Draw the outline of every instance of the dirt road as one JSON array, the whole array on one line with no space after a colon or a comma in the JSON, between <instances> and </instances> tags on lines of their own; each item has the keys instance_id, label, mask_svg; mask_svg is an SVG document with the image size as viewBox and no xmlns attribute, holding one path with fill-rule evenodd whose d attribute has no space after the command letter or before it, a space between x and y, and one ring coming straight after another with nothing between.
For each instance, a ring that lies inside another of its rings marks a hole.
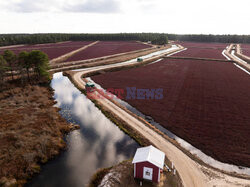
<instances>
[{"instance_id":1,"label":"dirt road","mask_svg":"<svg viewBox=\"0 0 250 187\"><path fill-rule=\"evenodd\" d=\"M53 65L53 64L61 62L67 59L77 53L79 53L79 52L84 50L91 46L92 46L98 43L100 41L97 41L93 42L88 45L82 47L76 50L72 51L68 53L53 59L50 61L50 64Z\"/></svg>"},{"instance_id":2,"label":"dirt road","mask_svg":"<svg viewBox=\"0 0 250 187\"><path fill-rule=\"evenodd\" d=\"M11 45L9 46L4 46L0 47L0 49L13 48L17 47L21 47L25 45Z\"/></svg>"},{"instance_id":3,"label":"dirt road","mask_svg":"<svg viewBox=\"0 0 250 187\"><path fill-rule=\"evenodd\" d=\"M237 55L236 53L235 55L235 49L233 49L237 46L233 44L230 44L232 45L228 45L230 46L226 49L225 54L227 57L236 62L236 64L237 64L249 72L250 72L250 64L249 64L242 59L238 56Z\"/></svg>"},{"instance_id":4,"label":"dirt road","mask_svg":"<svg viewBox=\"0 0 250 187\"><path fill-rule=\"evenodd\" d=\"M241 47L238 43L236 46L236 50L235 55L239 58L240 58L248 63L250 63L250 57L243 54L242 51Z\"/></svg>"},{"instance_id":5,"label":"dirt road","mask_svg":"<svg viewBox=\"0 0 250 187\"><path fill-rule=\"evenodd\" d=\"M84 60L74 61L70 62L66 62L54 64L51 65L51 67L50 71L57 72L58 72L75 69L85 68L97 66L110 64L114 64L118 62L125 61L139 57L145 55L161 50L163 49L161 48L158 48L156 47L155 46L151 48L142 49L134 51L127 52L110 55L106 56L100 57ZM170 48L167 46L163 48L164 49Z\"/></svg>"},{"instance_id":6,"label":"dirt road","mask_svg":"<svg viewBox=\"0 0 250 187\"><path fill-rule=\"evenodd\" d=\"M97 99L99 103L107 108L111 112L116 115L120 119L125 121L133 128L139 133L148 139L161 150L165 153L169 160L173 162L183 182L183 185L189 187L224 186L247 186L250 182L249 180L232 177L201 165L197 163L185 154L179 149L167 140L156 132L148 127L143 123L119 107L109 100L103 98L101 99ZM120 63L107 66L95 67L86 69L82 71L75 73L72 78L75 84L81 89L85 89L85 84L86 84L82 78L84 74L98 70L103 70L107 68L121 66L126 65ZM135 63L134 61L130 63ZM94 94L98 94L97 92Z\"/></svg>"}]
</instances>

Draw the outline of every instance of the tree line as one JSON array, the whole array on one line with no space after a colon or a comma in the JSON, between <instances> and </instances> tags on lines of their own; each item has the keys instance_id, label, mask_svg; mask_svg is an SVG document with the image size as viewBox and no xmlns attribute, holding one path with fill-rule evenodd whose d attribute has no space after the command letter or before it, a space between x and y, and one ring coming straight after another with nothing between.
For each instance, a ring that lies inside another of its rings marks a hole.
<instances>
[{"instance_id":1,"label":"tree line","mask_svg":"<svg viewBox=\"0 0 250 187\"><path fill-rule=\"evenodd\" d=\"M111 41L118 40L125 41L132 40L136 40L145 42L150 41L154 44L164 44L168 43L168 39L171 40L187 41L204 42L209 42L232 43L250 43L250 35L220 35L186 34L183 35L179 34L175 34L153 33L127 33L105 34L71 34L56 33L52 34L0 34L0 46L12 45L23 44L33 44L52 43L66 41L84 41L92 40L90 41L98 40L107 40Z\"/></svg>"},{"instance_id":2,"label":"tree line","mask_svg":"<svg viewBox=\"0 0 250 187\"><path fill-rule=\"evenodd\" d=\"M250 43L250 35L210 35L202 35L204 34L197 35L193 34L187 35L173 34L169 34L167 35L169 40L189 41L198 42L211 42L228 43Z\"/></svg>"},{"instance_id":3,"label":"tree line","mask_svg":"<svg viewBox=\"0 0 250 187\"><path fill-rule=\"evenodd\" d=\"M5 50L2 55L1 53L0 56L0 87L2 87L5 82L11 80L13 80L18 79L14 76L19 76L17 77L21 79L21 82L30 82L36 80L41 80L41 78L45 78L45 80L49 80L50 79L48 69L49 71L49 59L47 55L41 51L37 50L34 50L30 52L23 51L16 55L13 51L9 50ZM37 78L35 79L31 79L31 76Z\"/></svg>"},{"instance_id":4,"label":"tree line","mask_svg":"<svg viewBox=\"0 0 250 187\"><path fill-rule=\"evenodd\" d=\"M21 44L33 44L52 43L66 41L97 41L95 40L112 41L119 40L123 41L134 40L141 41L145 42L150 41L154 44L167 44L168 42L167 34L153 33L129 33L107 34L61 34L57 33L59 34L0 34L0 46L14 45Z\"/></svg>"}]
</instances>

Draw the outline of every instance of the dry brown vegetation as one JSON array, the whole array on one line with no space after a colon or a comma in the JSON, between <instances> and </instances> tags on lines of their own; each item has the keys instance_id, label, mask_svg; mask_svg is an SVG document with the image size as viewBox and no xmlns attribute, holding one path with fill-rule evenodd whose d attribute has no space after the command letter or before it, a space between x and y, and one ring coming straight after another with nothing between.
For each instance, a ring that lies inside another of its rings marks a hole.
<instances>
[{"instance_id":1,"label":"dry brown vegetation","mask_svg":"<svg viewBox=\"0 0 250 187\"><path fill-rule=\"evenodd\" d=\"M39 172L40 168L39 164L43 163L60 153L58 152L66 146L63 138L64 133L69 132L71 127L59 114L57 108L53 107L55 103L54 99L52 98L53 92L48 86L26 85L27 86L13 88L0 92L0 170L0 186L4 185L15 184L22 185L35 173Z\"/></svg>"}]
</instances>

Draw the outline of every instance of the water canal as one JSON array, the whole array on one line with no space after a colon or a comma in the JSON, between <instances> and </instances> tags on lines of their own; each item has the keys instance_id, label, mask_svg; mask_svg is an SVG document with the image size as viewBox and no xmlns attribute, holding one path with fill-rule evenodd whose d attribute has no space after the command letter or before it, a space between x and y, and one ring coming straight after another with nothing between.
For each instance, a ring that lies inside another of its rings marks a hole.
<instances>
[{"instance_id":1,"label":"water canal","mask_svg":"<svg viewBox=\"0 0 250 187\"><path fill-rule=\"evenodd\" d=\"M87 185L91 177L96 171L99 168L108 167L116 164L124 160L132 157L139 146L136 142L123 132L119 128L103 115L101 111L74 86L67 77L63 76L61 72L54 74L51 86L55 91L54 97L57 102L56 106L61 108L60 114L69 122L80 125L81 129L72 132L66 136L67 150L54 160L50 161L42 167L41 173L34 177L30 183L26 186L44 186L48 187L53 186L61 186L59 187L68 186L81 187Z\"/></svg>"}]
</instances>

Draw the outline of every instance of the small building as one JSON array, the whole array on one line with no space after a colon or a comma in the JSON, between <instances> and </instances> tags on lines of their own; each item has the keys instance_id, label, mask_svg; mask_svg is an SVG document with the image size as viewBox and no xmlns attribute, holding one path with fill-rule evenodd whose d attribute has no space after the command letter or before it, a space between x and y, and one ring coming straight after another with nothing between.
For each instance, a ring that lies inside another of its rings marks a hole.
<instances>
[{"instance_id":1,"label":"small building","mask_svg":"<svg viewBox=\"0 0 250 187\"><path fill-rule=\"evenodd\" d=\"M156 183L160 182L160 178L161 170L163 170L165 158L165 154L163 152L151 145L150 146L141 148L138 148L136 152L132 162L134 165L134 178L143 179L149 180Z\"/></svg>"}]
</instances>

